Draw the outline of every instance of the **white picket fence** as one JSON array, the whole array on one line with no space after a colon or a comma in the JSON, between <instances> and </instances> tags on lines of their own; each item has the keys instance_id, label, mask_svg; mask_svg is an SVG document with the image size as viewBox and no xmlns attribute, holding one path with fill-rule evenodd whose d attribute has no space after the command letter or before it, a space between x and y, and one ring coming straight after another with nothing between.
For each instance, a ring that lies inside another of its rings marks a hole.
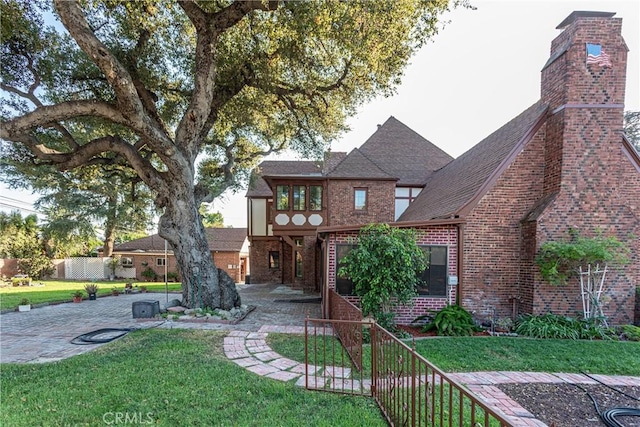
<instances>
[{"instance_id":1,"label":"white picket fence","mask_svg":"<svg viewBox=\"0 0 640 427\"><path fill-rule=\"evenodd\" d=\"M69 258L64 260L64 278L75 280L106 279L110 277L111 272L108 264L111 259L110 257L84 258L79 257ZM126 278L136 278L136 268L124 268L117 266L115 273L115 277Z\"/></svg>"}]
</instances>

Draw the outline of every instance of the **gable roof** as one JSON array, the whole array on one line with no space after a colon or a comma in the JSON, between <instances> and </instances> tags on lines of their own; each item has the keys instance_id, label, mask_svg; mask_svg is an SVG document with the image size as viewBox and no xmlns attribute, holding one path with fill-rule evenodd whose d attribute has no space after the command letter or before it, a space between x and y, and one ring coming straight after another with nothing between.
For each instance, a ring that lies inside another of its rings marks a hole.
<instances>
[{"instance_id":1,"label":"gable roof","mask_svg":"<svg viewBox=\"0 0 640 427\"><path fill-rule=\"evenodd\" d=\"M209 227L205 229L205 233L208 243L210 251L240 252L247 236L247 228L219 228ZM114 252L164 252L165 246L165 240L157 234L148 236L120 244L114 247Z\"/></svg>"},{"instance_id":2,"label":"gable roof","mask_svg":"<svg viewBox=\"0 0 640 427\"><path fill-rule=\"evenodd\" d=\"M320 162L296 160L292 161L284 160L270 160L261 162L259 166L253 171L246 197L271 197L273 193L263 176L276 175L274 176L290 175L294 176L320 174L322 173L322 166Z\"/></svg>"},{"instance_id":3,"label":"gable roof","mask_svg":"<svg viewBox=\"0 0 640 427\"><path fill-rule=\"evenodd\" d=\"M426 221L437 218L450 218L460 214L461 210L473 202L491 182L492 178L508 165L513 156L522 149L522 145L530 138L533 131L545 116L547 105L539 101L466 152L432 175L428 181L424 189L399 218L397 222L410 221Z\"/></svg>"},{"instance_id":4,"label":"gable roof","mask_svg":"<svg viewBox=\"0 0 640 427\"><path fill-rule=\"evenodd\" d=\"M392 116L383 124L377 130L360 148L361 153L389 175L398 179L398 185L422 186L433 172L441 168L453 160L451 156Z\"/></svg>"},{"instance_id":5,"label":"gable roof","mask_svg":"<svg viewBox=\"0 0 640 427\"><path fill-rule=\"evenodd\" d=\"M432 173L452 161L452 157L392 116L373 133L361 147L353 150L348 154L341 152L327 152L324 162L308 161L264 161L253 171L246 197L272 197L272 191L264 177L302 176L309 177L314 175L340 179L396 179L398 185L411 186L423 186Z\"/></svg>"},{"instance_id":6,"label":"gable roof","mask_svg":"<svg viewBox=\"0 0 640 427\"><path fill-rule=\"evenodd\" d=\"M333 178L356 178L389 179L396 179L395 177L387 173L379 167L367 157L357 148L355 148L339 163L328 173L328 177Z\"/></svg>"}]
</instances>

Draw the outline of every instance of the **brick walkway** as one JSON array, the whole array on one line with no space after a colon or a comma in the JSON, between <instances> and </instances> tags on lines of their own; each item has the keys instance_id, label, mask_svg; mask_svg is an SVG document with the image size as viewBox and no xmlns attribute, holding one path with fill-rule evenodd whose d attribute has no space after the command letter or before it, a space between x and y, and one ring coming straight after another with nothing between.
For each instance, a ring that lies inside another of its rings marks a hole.
<instances>
[{"instance_id":1,"label":"brick walkway","mask_svg":"<svg viewBox=\"0 0 640 427\"><path fill-rule=\"evenodd\" d=\"M70 341L79 335L105 328L147 328L151 327L220 330L230 330L239 329L256 332L264 325L276 324L280 326L303 325L305 317L320 317L320 303L295 303L289 301L309 297L301 292L280 285L237 285L243 304L257 306L241 323L236 325L209 323L169 322L132 319L132 302L146 300L158 300L162 306L167 300L165 293L124 294L99 298L95 301L84 301L80 303L67 303L37 307L28 312L9 312L0 314L0 363L42 363L60 360L95 349L101 345L73 345ZM169 294L168 299L181 298L179 294Z\"/></svg>"}]
</instances>

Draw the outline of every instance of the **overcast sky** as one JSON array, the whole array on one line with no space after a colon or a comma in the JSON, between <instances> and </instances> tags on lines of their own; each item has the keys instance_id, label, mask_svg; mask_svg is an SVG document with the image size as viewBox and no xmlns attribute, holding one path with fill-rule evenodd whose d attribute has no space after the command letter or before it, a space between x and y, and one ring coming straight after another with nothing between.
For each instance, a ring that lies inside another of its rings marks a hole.
<instances>
[{"instance_id":1,"label":"overcast sky","mask_svg":"<svg viewBox=\"0 0 640 427\"><path fill-rule=\"evenodd\" d=\"M454 157L460 155L538 100L540 96L540 71L549 56L550 43L561 31L554 28L574 10L617 12L616 17L623 18L623 36L629 48L625 110L640 110L640 3L636 0L614 1L584 1L564 0L530 1L511 0L495 1L471 0L478 10L457 9L445 17L449 22L441 32L413 58L394 97L377 99L359 109L358 114L348 121L351 131L332 143L332 151L349 151L363 144L377 126L393 116ZM246 227L246 200L243 192L215 202L214 209L222 212L227 226ZM28 194L8 192L4 187L0 187L3 196L32 201L37 198ZM0 198L0 209L7 208L1 204L6 199Z\"/></svg>"}]
</instances>

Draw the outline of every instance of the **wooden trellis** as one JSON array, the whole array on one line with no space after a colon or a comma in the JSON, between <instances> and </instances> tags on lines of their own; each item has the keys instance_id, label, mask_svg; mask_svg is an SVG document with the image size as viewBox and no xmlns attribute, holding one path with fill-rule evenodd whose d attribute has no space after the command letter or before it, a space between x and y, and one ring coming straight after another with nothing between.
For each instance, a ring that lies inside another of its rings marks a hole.
<instances>
[{"instance_id":1,"label":"wooden trellis","mask_svg":"<svg viewBox=\"0 0 640 427\"><path fill-rule=\"evenodd\" d=\"M583 271L582 266L579 266L579 272L584 320L595 319L599 319L605 327L608 327L602 308L602 301L601 301L607 269L606 263L602 270L598 263L593 270L591 264L588 264L586 271Z\"/></svg>"}]
</instances>

